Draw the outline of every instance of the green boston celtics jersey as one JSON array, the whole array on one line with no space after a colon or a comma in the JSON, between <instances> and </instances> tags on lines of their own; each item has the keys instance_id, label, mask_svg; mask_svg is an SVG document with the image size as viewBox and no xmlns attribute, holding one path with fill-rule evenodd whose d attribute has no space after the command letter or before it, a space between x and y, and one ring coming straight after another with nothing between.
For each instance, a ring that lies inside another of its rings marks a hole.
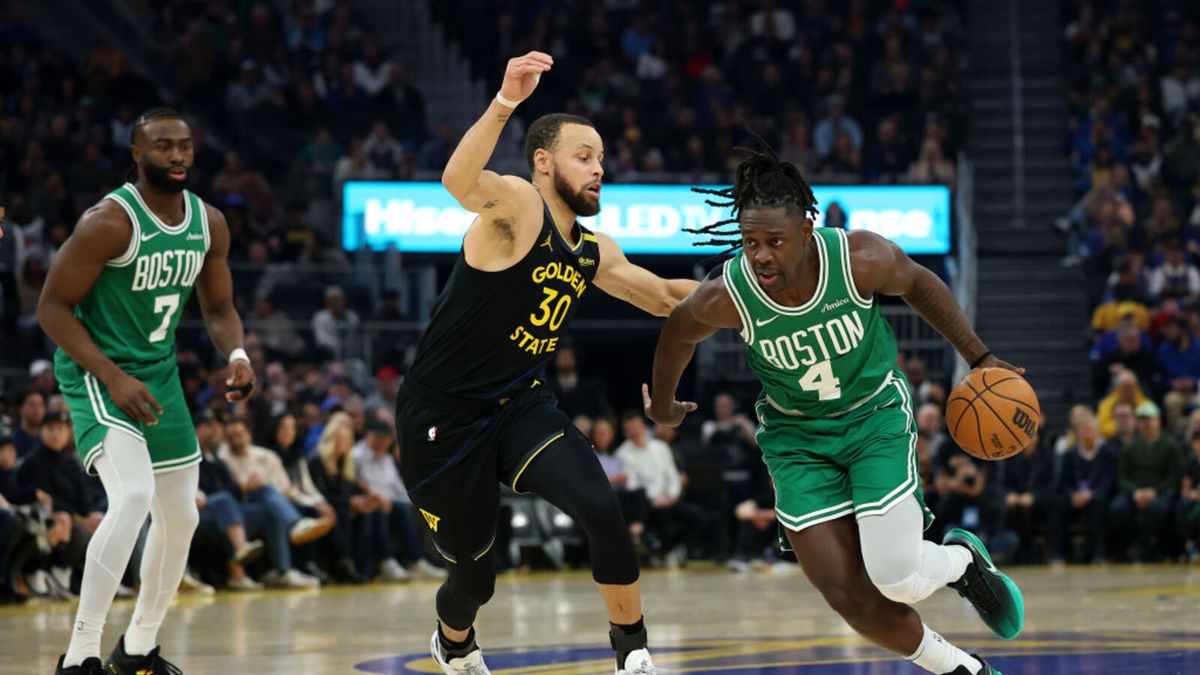
<instances>
[{"instance_id":1,"label":"green boston celtics jersey","mask_svg":"<svg viewBox=\"0 0 1200 675\"><path fill-rule=\"evenodd\" d=\"M851 276L849 243L843 229L819 228L812 231L820 268L817 286L812 298L800 307L789 307L776 302L763 290L743 252L724 263L723 279L743 324L742 336L747 344L749 364L762 384L767 403L786 414L813 417L826 417L845 413L878 393L892 381L897 352L895 337L873 298L862 298Z\"/></svg>"},{"instance_id":2,"label":"green boston celtics jersey","mask_svg":"<svg viewBox=\"0 0 1200 675\"><path fill-rule=\"evenodd\" d=\"M182 222L174 226L167 225L150 210L134 185L128 183L105 196L123 208L132 224L132 233L128 249L120 256L108 262L88 294L74 312L99 349L119 365L160 361L172 355L175 347L175 333L181 314L203 265L210 243L208 220L203 202L191 192L184 191L184 216ZM58 358L69 358L60 350Z\"/></svg>"}]
</instances>

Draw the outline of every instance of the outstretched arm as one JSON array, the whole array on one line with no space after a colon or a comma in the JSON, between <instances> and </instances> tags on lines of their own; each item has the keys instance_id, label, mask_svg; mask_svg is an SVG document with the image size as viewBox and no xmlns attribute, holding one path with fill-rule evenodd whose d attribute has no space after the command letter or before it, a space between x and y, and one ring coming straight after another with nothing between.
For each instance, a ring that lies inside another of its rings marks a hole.
<instances>
[{"instance_id":1,"label":"outstretched arm","mask_svg":"<svg viewBox=\"0 0 1200 675\"><path fill-rule=\"evenodd\" d=\"M97 347L87 330L74 314L75 308L87 297L109 260L116 259L125 253L134 235L128 217L120 206L110 200L105 200L85 211L74 230L53 261L38 304L37 317L43 330L55 343L90 374L104 384L115 404L132 419L147 424L156 424L155 413L162 414L162 409L144 384L126 374Z\"/></svg>"},{"instance_id":2,"label":"outstretched arm","mask_svg":"<svg viewBox=\"0 0 1200 675\"><path fill-rule=\"evenodd\" d=\"M485 169L505 125L514 109L493 98L484 114L465 134L449 159L443 173L442 183L464 208L492 220L509 219L520 211L522 189L531 189L527 180L514 176L504 176ZM518 103L531 95L542 73L548 71L554 62L549 55L535 51L509 60L500 90L500 96Z\"/></svg>"},{"instance_id":3,"label":"outstretched arm","mask_svg":"<svg viewBox=\"0 0 1200 675\"><path fill-rule=\"evenodd\" d=\"M643 397L647 415L656 423L677 427L688 412L694 411L697 407L695 403L675 401L675 394L682 375L693 356L696 345L714 334L721 328L741 328L741 321L721 277L716 277L700 284L694 292L676 306L663 326L655 354L653 369L653 397L647 385L643 385Z\"/></svg>"},{"instance_id":4,"label":"outstretched arm","mask_svg":"<svg viewBox=\"0 0 1200 675\"><path fill-rule=\"evenodd\" d=\"M1001 367L1023 374L1024 370L1003 361L993 355L975 332L947 285L931 271L915 262L896 244L873 233L859 230L849 234L854 280L861 294L868 297L875 293L900 297L931 326L950 342L971 367Z\"/></svg>"},{"instance_id":5,"label":"outstretched arm","mask_svg":"<svg viewBox=\"0 0 1200 675\"><path fill-rule=\"evenodd\" d=\"M610 236L597 232L600 251L600 265L594 280L596 286L608 294L633 305L655 316L668 316L678 304L699 286L699 282L689 279L664 279L629 261L618 245Z\"/></svg>"},{"instance_id":6,"label":"outstretched arm","mask_svg":"<svg viewBox=\"0 0 1200 675\"><path fill-rule=\"evenodd\" d=\"M243 348L244 333L242 322L234 304L232 281L228 261L230 238L228 226L220 211L206 204L211 244L196 285L201 309L207 330L219 352L231 361L226 385L235 390L226 393L226 399L232 402L247 398L253 390L255 375Z\"/></svg>"}]
</instances>

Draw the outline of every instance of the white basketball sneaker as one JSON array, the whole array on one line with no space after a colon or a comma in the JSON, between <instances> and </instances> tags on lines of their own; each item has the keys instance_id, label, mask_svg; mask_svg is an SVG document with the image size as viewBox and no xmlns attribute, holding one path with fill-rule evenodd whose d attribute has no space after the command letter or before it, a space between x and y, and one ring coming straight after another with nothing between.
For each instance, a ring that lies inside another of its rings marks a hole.
<instances>
[{"instance_id":1,"label":"white basketball sneaker","mask_svg":"<svg viewBox=\"0 0 1200 675\"><path fill-rule=\"evenodd\" d=\"M448 675L492 675L483 660L481 649L476 649L464 657L448 659L444 658L440 644L438 633L436 629L431 638L430 648L432 657L441 670Z\"/></svg>"},{"instance_id":2,"label":"white basketball sneaker","mask_svg":"<svg viewBox=\"0 0 1200 675\"><path fill-rule=\"evenodd\" d=\"M616 670L616 675L656 675L660 672L653 663L648 649L642 648L630 652L625 659L624 668Z\"/></svg>"}]
</instances>

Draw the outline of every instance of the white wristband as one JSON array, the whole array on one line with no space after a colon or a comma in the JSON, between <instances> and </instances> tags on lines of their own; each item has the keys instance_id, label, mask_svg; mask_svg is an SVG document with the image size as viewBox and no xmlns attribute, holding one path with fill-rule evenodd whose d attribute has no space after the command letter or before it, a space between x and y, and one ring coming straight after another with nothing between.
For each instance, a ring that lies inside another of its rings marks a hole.
<instances>
[{"instance_id":1,"label":"white wristband","mask_svg":"<svg viewBox=\"0 0 1200 675\"><path fill-rule=\"evenodd\" d=\"M249 357L247 353L243 348L240 347L233 350L228 357L228 361L231 363L238 360L250 363Z\"/></svg>"},{"instance_id":2,"label":"white wristband","mask_svg":"<svg viewBox=\"0 0 1200 675\"><path fill-rule=\"evenodd\" d=\"M498 91L494 99L503 106L507 107L511 109L515 109L522 101L514 101L506 98L500 93Z\"/></svg>"}]
</instances>

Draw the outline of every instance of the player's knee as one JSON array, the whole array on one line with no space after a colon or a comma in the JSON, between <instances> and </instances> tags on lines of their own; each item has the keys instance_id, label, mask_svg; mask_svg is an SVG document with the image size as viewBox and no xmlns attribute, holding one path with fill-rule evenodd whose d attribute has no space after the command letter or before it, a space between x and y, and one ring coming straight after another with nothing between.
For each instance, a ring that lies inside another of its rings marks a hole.
<instances>
[{"instance_id":1,"label":"player's knee","mask_svg":"<svg viewBox=\"0 0 1200 675\"><path fill-rule=\"evenodd\" d=\"M490 568L485 569L478 565L473 565L476 569L470 569L451 567L450 574L444 587L448 592L460 602L470 607L477 608L487 603L493 597L495 590L495 575Z\"/></svg>"},{"instance_id":2,"label":"player's knee","mask_svg":"<svg viewBox=\"0 0 1200 675\"><path fill-rule=\"evenodd\" d=\"M172 517L173 524L177 523L180 529L189 533L194 532L199 523L199 511L194 500L190 500L179 505L175 513Z\"/></svg>"},{"instance_id":3,"label":"player's knee","mask_svg":"<svg viewBox=\"0 0 1200 675\"><path fill-rule=\"evenodd\" d=\"M873 580L876 587L884 597L895 602L908 605L918 602L926 597L920 576L914 573L899 581L894 583L883 584Z\"/></svg>"},{"instance_id":4,"label":"player's knee","mask_svg":"<svg viewBox=\"0 0 1200 675\"><path fill-rule=\"evenodd\" d=\"M115 491L115 495L110 492L109 501L109 511L118 510L124 513L128 513L140 520L144 520L145 516L149 513L154 494L153 484L139 484L132 481L125 485L123 490Z\"/></svg>"},{"instance_id":5,"label":"player's knee","mask_svg":"<svg viewBox=\"0 0 1200 675\"><path fill-rule=\"evenodd\" d=\"M822 586L820 590L828 605L842 617L852 624L866 616L871 608L866 595L862 590L849 583L841 582L834 582Z\"/></svg>"},{"instance_id":6,"label":"player's knee","mask_svg":"<svg viewBox=\"0 0 1200 675\"><path fill-rule=\"evenodd\" d=\"M624 529L624 522L619 503L614 492L608 485L604 490L595 490L581 491L575 504L576 517L584 529L589 532L599 530Z\"/></svg>"}]
</instances>

